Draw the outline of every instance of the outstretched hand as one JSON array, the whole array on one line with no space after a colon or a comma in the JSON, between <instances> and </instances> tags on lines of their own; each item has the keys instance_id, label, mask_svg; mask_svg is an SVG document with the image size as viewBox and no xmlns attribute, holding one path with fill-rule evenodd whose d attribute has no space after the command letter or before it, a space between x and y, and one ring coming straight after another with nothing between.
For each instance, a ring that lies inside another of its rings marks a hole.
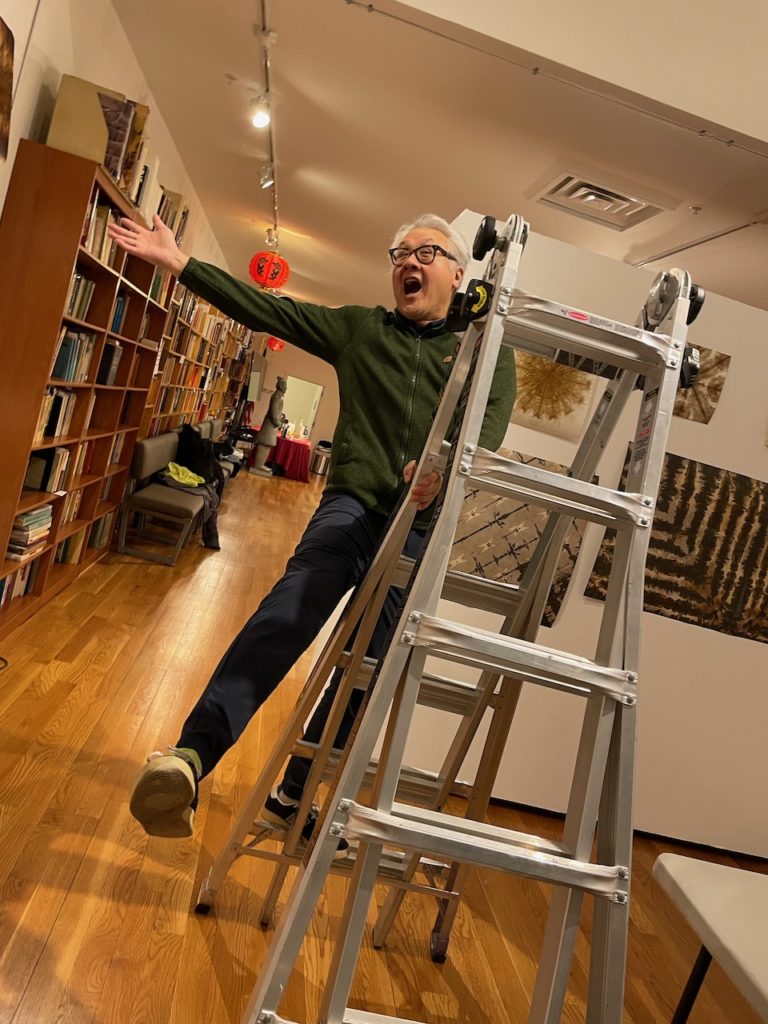
<instances>
[{"instance_id":1,"label":"outstretched hand","mask_svg":"<svg viewBox=\"0 0 768 1024\"><path fill-rule=\"evenodd\" d=\"M129 253L136 255L149 262L179 275L190 259L179 250L173 233L156 214L153 218L154 230L149 230L127 218L121 218L118 224L110 223L107 228L108 236Z\"/></svg>"},{"instance_id":2,"label":"outstretched hand","mask_svg":"<svg viewBox=\"0 0 768 1024\"><path fill-rule=\"evenodd\" d=\"M416 503L418 512L424 510L433 502L440 490L442 483L442 475L436 471L430 471L422 476L415 485L410 496L410 501ZM417 464L415 460L411 460L403 469L403 478L406 484L410 483Z\"/></svg>"}]
</instances>

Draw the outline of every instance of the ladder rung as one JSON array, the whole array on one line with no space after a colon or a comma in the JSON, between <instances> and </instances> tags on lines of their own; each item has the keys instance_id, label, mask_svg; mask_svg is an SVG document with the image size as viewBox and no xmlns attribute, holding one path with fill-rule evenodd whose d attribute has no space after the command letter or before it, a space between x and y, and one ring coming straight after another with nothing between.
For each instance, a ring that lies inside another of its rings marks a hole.
<instances>
[{"instance_id":1,"label":"ladder rung","mask_svg":"<svg viewBox=\"0 0 768 1024\"><path fill-rule=\"evenodd\" d=\"M346 1007L344 1013L342 1024L424 1024L424 1022L416 1021L410 1018L395 1017L389 1015L373 1013L365 1011L357 1010ZM274 1024L282 1024L282 1022L278 1021ZM286 1024L291 1024L291 1022L286 1022Z\"/></svg>"},{"instance_id":2,"label":"ladder rung","mask_svg":"<svg viewBox=\"0 0 768 1024\"><path fill-rule=\"evenodd\" d=\"M641 373L645 371L679 364L681 345L666 335L644 331L639 328L516 291L504 321L504 342L517 348L552 359L560 350Z\"/></svg>"},{"instance_id":3,"label":"ladder rung","mask_svg":"<svg viewBox=\"0 0 768 1024\"><path fill-rule=\"evenodd\" d=\"M482 448L473 451L465 451L461 458L460 473L480 489L505 496L513 496L524 502L614 528L630 525L646 528L650 525L653 502L648 496L615 490L506 458Z\"/></svg>"},{"instance_id":4,"label":"ladder rung","mask_svg":"<svg viewBox=\"0 0 768 1024\"><path fill-rule=\"evenodd\" d=\"M472 712L478 698L478 688L471 683L426 672L422 675L418 701L420 705L455 714L465 716ZM364 690L368 688L376 660L366 657L361 665L354 683L355 688ZM339 660L338 665L344 668L349 662L349 655L345 652ZM495 707L497 702L494 696L489 702L489 707Z\"/></svg>"},{"instance_id":5,"label":"ladder rung","mask_svg":"<svg viewBox=\"0 0 768 1024\"><path fill-rule=\"evenodd\" d=\"M424 1022L419 1022L409 1018L396 1017L388 1015L373 1013L365 1011L357 1010L346 1007L344 1013L342 1024L424 1024ZM283 1024L277 1020L276 1024ZM286 1024L291 1024L291 1022L286 1022Z\"/></svg>"},{"instance_id":6,"label":"ladder rung","mask_svg":"<svg viewBox=\"0 0 768 1024\"><path fill-rule=\"evenodd\" d=\"M420 769L410 767L404 765L401 769L398 781L397 793L399 797L427 806L431 805L436 795L442 788L443 780L435 773ZM333 779L337 770L339 757L342 752L337 748L332 748L324 766L322 779L327 782ZM299 756L315 758L319 744L300 739L294 744L293 753ZM451 785L450 795L466 797L472 796L473 784L456 779ZM361 789L371 789L379 763L373 759L366 770Z\"/></svg>"},{"instance_id":7,"label":"ladder rung","mask_svg":"<svg viewBox=\"0 0 768 1024\"><path fill-rule=\"evenodd\" d=\"M520 843L518 834L505 829L434 812L420 812L405 807L408 817L403 816L403 805L395 805L391 814L350 801L339 804L339 814L331 829L338 826L338 834L365 840L401 846L408 850L429 852L447 859L502 870L552 884L557 884L579 889L620 902L626 902L629 872L627 867L591 863L530 848L533 837L525 836L525 846Z\"/></svg>"},{"instance_id":8,"label":"ladder rung","mask_svg":"<svg viewBox=\"0 0 768 1024\"><path fill-rule=\"evenodd\" d=\"M405 625L399 642L413 646L426 647L432 655L477 668L486 669L534 683L585 696L597 692L632 706L636 701L636 674L622 669L599 665L589 659L519 639L435 617L414 613Z\"/></svg>"},{"instance_id":9,"label":"ladder rung","mask_svg":"<svg viewBox=\"0 0 768 1024\"><path fill-rule=\"evenodd\" d=\"M521 594L518 584L507 584L455 570L446 573L441 594L443 598L465 606L473 607L504 616L510 615L519 602ZM405 587L410 578L415 563L413 559L402 556L399 561L392 582L394 586Z\"/></svg>"},{"instance_id":10,"label":"ladder rung","mask_svg":"<svg viewBox=\"0 0 768 1024\"><path fill-rule=\"evenodd\" d=\"M417 894L432 896L449 902L459 898L458 892L434 884L432 880L448 878L451 864L424 856L420 858L418 868L428 879L427 883L421 883L410 879L404 880L403 875L410 862L410 857L401 850L384 847L377 869L377 880L398 889ZM252 834L257 838L254 844L243 843L236 846L237 857L242 856L269 861L273 863L286 863L299 867L304 861L304 849L299 849L291 855L283 851L266 850L259 844L266 840L282 843L287 833L275 829L269 823L257 820L253 824ZM334 861L330 867L332 873L345 876L351 875L354 869L358 848L357 844L353 839L346 857Z\"/></svg>"}]
</instances>

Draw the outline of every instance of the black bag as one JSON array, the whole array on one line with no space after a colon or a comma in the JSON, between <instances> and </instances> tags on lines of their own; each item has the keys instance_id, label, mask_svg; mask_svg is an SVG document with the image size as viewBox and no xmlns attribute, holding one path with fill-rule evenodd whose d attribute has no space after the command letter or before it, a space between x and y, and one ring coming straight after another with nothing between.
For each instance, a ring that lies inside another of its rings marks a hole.
<instances>
[{"instance_id":1,"label":"black bag","mask_svg":"<svg viewBox=\"0 0 768 1024\"><path fill-rule=\"evenodd\" d=\"M212 441L201 437L197 429L188 424L184 424L181 429L175 461L204 479L206 483L216 484L219 489L224 483L223 473L216 458Z\"/></svg>"}]
</instances>

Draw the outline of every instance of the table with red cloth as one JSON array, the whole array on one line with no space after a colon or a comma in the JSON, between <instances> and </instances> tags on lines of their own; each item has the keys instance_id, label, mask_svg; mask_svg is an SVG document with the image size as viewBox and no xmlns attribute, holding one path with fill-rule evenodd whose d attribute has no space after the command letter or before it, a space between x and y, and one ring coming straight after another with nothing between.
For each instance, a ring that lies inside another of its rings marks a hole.
<instances>
[{"instance_id":1,"label":"table with red cloth","mask_svg":"<svg viewBox=\"0 0 768 1024\"><path fill-rule=\"evenodd\" d=\"M276 444L272 449L266 463L281 467L287 478L305 482L309 482L309 466L311 450L311 444L308 440L287 438L279 436Z\"/></svg>"}]
</instances>

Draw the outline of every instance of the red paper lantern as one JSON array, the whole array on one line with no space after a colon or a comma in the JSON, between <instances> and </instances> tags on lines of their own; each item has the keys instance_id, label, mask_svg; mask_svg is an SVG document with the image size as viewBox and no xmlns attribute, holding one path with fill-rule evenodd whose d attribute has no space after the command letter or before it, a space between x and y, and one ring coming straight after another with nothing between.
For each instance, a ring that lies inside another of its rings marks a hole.
<instances>
[{"instance_id":1,"label":"red paper lantern","mask_svg":"<svg viewBox=\"0 0 768 1024\"><path fill-rule=\"evenodd\" d=\"M273 336L269 336L266 341L267 347L273 351L277 352L283 349L285 345L284 341Z\"/></svg>"},{"instance_id":2,"label":"red paper lantern","mask_svg":"<svg viewBox=\"0 0 768 1024\"><path fill-rule=\"evenodd\" d=\"M290 271L289 264L279 253L272 251L260 251L253 256L249 265L249 272L254 281L264 288L277 289L281 287L287 282Z\"/></svg>"}]
</instances>

